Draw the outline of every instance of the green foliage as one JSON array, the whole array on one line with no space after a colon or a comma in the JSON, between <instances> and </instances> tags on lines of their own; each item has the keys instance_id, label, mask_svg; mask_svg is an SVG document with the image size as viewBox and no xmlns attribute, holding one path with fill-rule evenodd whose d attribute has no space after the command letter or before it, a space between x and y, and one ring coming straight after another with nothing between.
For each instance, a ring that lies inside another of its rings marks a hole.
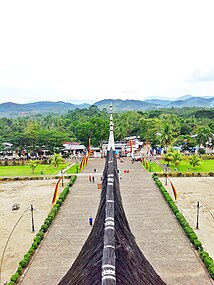
<instances>
[{"instance_id":1,"label":"green foliage","mask_svg":"<svg viewBox=\"0 0 214 285\"><path fill-rule=\"evenodd\" d=\"M58 168L60 164L64 163L63 162L63 159L60 154L56 153L54 153L54 155L51 161L51 163L55 166L53 167Z\"/></svg>"},{"instance_id":2,"label":"green foliage","mask_svg":"<svg viewBox=\"0 0 214 285\"><path fill-rule=\"evenodd\" d=\"M160 138L160 144L167 149L168 146L172 143L173 139L173 134L171 126L169 123L165 123L162 128Z\"/></svg>"},{"instance_id":3,"label":"green foliage","mask_svg":"<svg viewBox=\"0 0 214 285\"><path fill-rule=\"evenodd\" d=\"M210 264L209 268L208 266L208 271L211 277L214 279L214 261L212 264Z\"/></svg>"},{"instance_id":4,"label":"green foliage","mask_svg":"<svg viewBox=\"0 0 214 285\"><path fill-rule=\"evenodd\" d=\"M202 251L200 252L200 256L202 260L203 262L204 260L204 258L209 256L209 255L206 251Z\"/></svg>"},{"instance_id":5,"label":"green foliage","mask_svg":"<svg viewBox=\"0 0 214 285\"><path fill-rule=\"evenodd\" d=\"M197 166L199 166L201 162L201 160L197 155L193 155L189 157L188 160L190 165L194 168Z\"/></svg>"},{"instance_id":6,"label":"green foliage","mask_svg":"<svg viewBox=\"0 0 214 285\"><path fill-rule=\"evenodd\" d=\"M92 106L88 109L77 109L73 111L68 111L68 113L63 115L52 114L44 115L39 115L13 118L9 119L5 118L0 118L0 150L5 150L1 142L8 142L13 144L12 150L17 150L27 149L29 153L42 149L48 149L53 153L58 147L59 151L64 141L79 141L88 147L88 138L91 137L91 144L95 146L99 146L101 142L108 140L109 126L109 115L106 109L100 110L96 106ZM120 140L128 136L139 135L143 140L150 141L153 147L163 145L166 149L174 141L178 144L183 146L190 147L195 146L196 141L189 136L198 134L197 138L198 142L204 145L209 137L213 140L212 134L214 129L213 118L213 108L208 110L203 108L186 108L178 109L174 108L168 109L162 109L154 110L142 112L143 111L131 111L119 112L114 114L115 131L115 140Z\"/></svg>"},{"instance_id":7,"label":"green foliage","mask_svg":"<svg viewBox=\"0 0 214 285\"><path fill-rule=\"evenodd\" d=\"M178 171L179 172L186 172L187 175L185 176L191 176L191 172L199 172L197 173L204 172L212 172L214 168L214 160L212 159L208 160L201 160L199 165L194 168L190 166L189 161L187 160L182 160L178 166L177 165ZM174 170L174 166L171 165L169 166L171 170ZM163 159L162 162L163 163L164 163Z\"/></svg>"},{"instance_id":8,"label":"green foliage","mask_svg":"<svg viewBox=\"0 0 214 285\"><path fill-rule=\"evenodd\" d=\"M211 265L213 265L213 259L210 257L208 256L203 259L205 260L203 260L206 267L207 268Z\"/></svg>"},{"instance_id":9,"label":"green foliage","mask_svg":"<svg viewBox=\"0 0 214 285\"><path fill-rule=\"evenodd\" d=\"M38 162L36 161L38 160L30 160L28 163L28 164L32 170L32 174L34 174L34 171L36 167Z\"/></svg>"},{"instance_id":10,"label":"green foliage","mask_svg":"<svg viewBox=\"0 0 214 285\"><path fill-rule=\"evenodd\" d=\"M45 175L53 175L58 173L60 171L53 167L55 166L50 164L46 165L37 164L37 166L35 169L34 173L33 175L28 165L10 166L0 166L0 176L37 176L41 175L41 171L43 171ZM66 168L68 165L69 164L67 164L59 165L63 168ZM73 167L72 167L73 169L75 168Z\"/></svg>"},{"instance_id":11,"label":"green foliage","mask_svg":"<svg viewBox=\"0 0 214 285\"><path fill-rule=\"evenodd\" d=\"M20 276L18 272L17 272L11 276L10 281L14 282L15 284L18 280L19 276Z\"/></svg>"}]
</instances>

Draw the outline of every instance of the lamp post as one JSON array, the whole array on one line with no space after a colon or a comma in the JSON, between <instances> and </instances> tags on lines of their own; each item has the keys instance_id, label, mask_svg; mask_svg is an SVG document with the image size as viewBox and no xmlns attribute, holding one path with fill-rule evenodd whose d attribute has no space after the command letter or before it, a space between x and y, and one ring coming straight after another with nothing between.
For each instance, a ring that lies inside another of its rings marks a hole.
<instances>
[{"instance_id":1,"label":"lamp post","mask_svg":"<svg viewBox=\"0 0 214 285\"><path fill-rule=\"evenodd\" d=\"M35 230L34 222L34 218L33 214L34 210L32 203L30 209L31 210L31 214L32 226L32 232L36 231Z\"/></svg>"},{"instance_id":2,"label":"lamp post","mask_svg":"<svg viewBox=\"0 0 214 285\"><path fill-rule=\"evenodd\" d=\"M62 188L64 185L64 178L63 180L64 176L63 177L64 172L62 168L61 172L62 182Z\"/></svg>"},{"instance_id":3,"label":"lamp post","mask_svg":"<svg viewBox=\"0 0 214 285\"><path fill-rule=\"evenodd\" d=\"M197 203L197 211L196 224L196 229L199 229L199 208L200 210L199 200Z\"/></svg>"}]
</instances>

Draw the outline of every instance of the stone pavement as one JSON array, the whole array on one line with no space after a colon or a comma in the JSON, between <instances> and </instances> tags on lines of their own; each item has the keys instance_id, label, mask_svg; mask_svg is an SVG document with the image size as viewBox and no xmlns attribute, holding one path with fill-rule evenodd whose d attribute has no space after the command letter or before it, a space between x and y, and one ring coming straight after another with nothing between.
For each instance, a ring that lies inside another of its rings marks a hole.
<instances>
[{"instance_id":1,"label":"stone pavement","mask_svg":"<svg viewBox=\"0 0 214 285\"><path fill-rule=\"evenodd\" d=\"M121 182L121 191L124 209L132 231L141 250L167 285L205 285L214 284L208 275L194 249L186 237L154 183L149 173L143 169L139 162L132 164L128 158L122 163L118 162L118 166L120 170ZM88 223L88 219L90 215L95 217L100 199L100 190L97 189L96 184L99 176L95 175L96 183L90 183L87 176L79 176L76 181L44 240L36 254L27 272L25 277L20 284L25 285L53 285L57 284L67 271L76 258L90 231L90 227ZM91 159L89 165L84 169L83 173L89 173L96 167L97 172L102 172L105 160L99 159ZM126 174L122 171L125 169L130 169L130 173Z\"/></svg>"}]
</instances>

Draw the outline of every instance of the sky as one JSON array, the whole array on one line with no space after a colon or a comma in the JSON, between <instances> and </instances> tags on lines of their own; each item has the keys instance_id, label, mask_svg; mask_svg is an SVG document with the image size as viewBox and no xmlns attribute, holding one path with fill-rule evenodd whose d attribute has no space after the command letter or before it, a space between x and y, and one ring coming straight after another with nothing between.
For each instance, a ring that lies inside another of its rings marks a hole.
<instances>
[{"instance_id":1,"label":"sky","mask_svg":"<svg viewBox=\"0 0 214 285\"><path fill-rule=\"evenodd\" d=\"M214 5L213 0L175 0L131 1L121 0L96 1L48 0L36 1L28 0L0 1L0 103L7 102L25 103L39 101L94 102L104 99L133 99L142 100L146 98L155 96L171 98L190 94L194 96L214 96L214 39L213 35L214 19L213 15Z\"/></svg>"}]
</instances>

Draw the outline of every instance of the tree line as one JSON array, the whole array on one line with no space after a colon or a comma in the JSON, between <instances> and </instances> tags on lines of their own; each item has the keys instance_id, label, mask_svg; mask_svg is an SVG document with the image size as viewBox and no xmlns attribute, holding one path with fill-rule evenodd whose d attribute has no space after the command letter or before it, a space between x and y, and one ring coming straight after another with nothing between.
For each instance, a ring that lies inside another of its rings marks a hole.
<instances>
[{"instance_id":1,"label":"tree line","mask_svg":"<svg viewBox=\"0 0 214 285\"><path fill-rule=\"evenodd\" d=\"M96 146L101 145L103 141L107 141L109 134L109 114L106 108L101 110L97 107L93 105L86 109L77 109L73 111L68 111L65 115L52 114L44 115L38 114L30 116L11 118L0 118L0 151L5 149L4 143L11 143L13 150L18 151L22 149L26 149L32 151L38 149L47 149L53 152L61 148L64 141L71 141L80 142L86 146L88 145L88 138L91 137L91 145ZM131 136L139 136L141 140L150 142L153 147L167 147L171 145L182 145L187 149L198 144L205 146L207 142L211 145L213 144L214 122L214 108L207 109L203 108L184 108L180 109L173 108L169 109L161 109L142 112L143 111L127 111L114 113L114 122L115 140L122 140L126 137Z\"/></svg>"}]
</instances>

